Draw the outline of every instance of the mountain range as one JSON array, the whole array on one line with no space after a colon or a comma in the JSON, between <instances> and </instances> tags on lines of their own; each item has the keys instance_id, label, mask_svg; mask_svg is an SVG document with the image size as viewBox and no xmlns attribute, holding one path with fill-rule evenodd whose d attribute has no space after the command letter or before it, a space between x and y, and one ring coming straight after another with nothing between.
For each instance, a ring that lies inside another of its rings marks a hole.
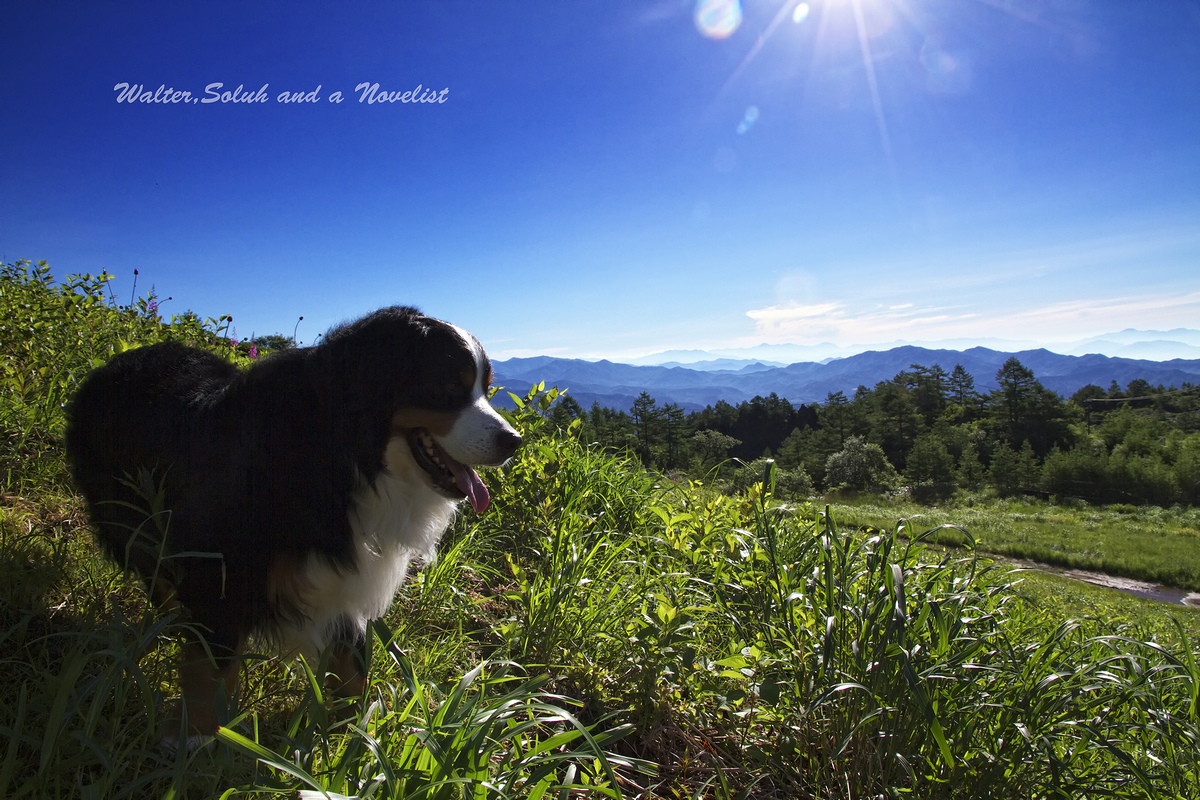
<instances>
[{"instance_id":1,"label":"mountain range","mask_svg":"<svg viewBox=\"0 0 1200 800\"><path fill-rule=\"evenodd\" d=\"M997 387L995 375L1006 360L1015 355L1043 385L1065 397L1091 383L1107 389L1114 380L1123 387L1138 377L1154 385L1176 387L1185 383L1200 384L1200 358L1159 361L1094 354L1066 355L1042 348L1007 352L978 346L960 350L905 345L822 361L803 361L785 364L756 360L717 358L685 364L641 365L540 356L492 362L497 383L520 395L537 381L564 389L586 409L594 403L626 411L641 392L648 392L659 404L674 403L686 410L699 410L722 399L733 404L774 393L796 404L823 402L829 393L841 391L850 397L860 385L870 387L916 365L939 366L948 373L959 363L973 376L977 390L985 393Z\"/></svg>"},{"instance_id":2,"label":"mountain range","mask_svg":"<svg viewBox=\"0 0 1200 800\"><path fill-rule=\"evenodd\" d=\"M984 339L979 338L930 341L896 341L846 346L824 343L812 345L780 344L762 344L750 347L709 350L672 350L630 359L627 363L635 365L686 366L695 369L729 369L732 364L754 362L775 366L782 366L804 361L824 361L852 356L866 351L885 351L909 345L936 350L964 350L980 346L1007 353L1012 353L1042 348L1065 355L1101 354L1116 357L1162 361L1173 359L1200 359L1200 329L1174 329L1165 331L1126 329L1095 336L1053 344L1028 340Z\"/></svg>"}]
</instances>

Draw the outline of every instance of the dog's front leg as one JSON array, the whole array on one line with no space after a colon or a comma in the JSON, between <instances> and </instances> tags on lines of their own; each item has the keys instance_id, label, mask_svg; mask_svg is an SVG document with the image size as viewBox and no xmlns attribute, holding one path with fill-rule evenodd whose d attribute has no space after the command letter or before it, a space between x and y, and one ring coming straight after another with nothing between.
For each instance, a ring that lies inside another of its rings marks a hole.
<instances>
[{"instance_id":1,"label":"dog's front leg","mask_svg":"<svg viewBox=\"0 0 1200 800\"><path fill-rule=\"evenodd\" d=\"M192 638L183 645L180 667L180 682L184 717L187 722L189 750L195 737L213 736L222 722L227 721L235 710L241 663L235 648L221 647ZM175 744L182 727L181 720L168 718L165 724L163 740L169 744Z\"/></svg>"},{"instance_id":2,"label":"dog's front leg","mask_svg":"<svg viewBox=\"0 0 1200 800\"><path fill-rule=\"evenodd\" d=\"M326 687L335 696L341 698L355 698L362 694L366 687L369 656L369 642L365 635L360 634L352 639L341 638L330 645L331 649L328 674L326 680Z\"/></svg>"}]
</instances>

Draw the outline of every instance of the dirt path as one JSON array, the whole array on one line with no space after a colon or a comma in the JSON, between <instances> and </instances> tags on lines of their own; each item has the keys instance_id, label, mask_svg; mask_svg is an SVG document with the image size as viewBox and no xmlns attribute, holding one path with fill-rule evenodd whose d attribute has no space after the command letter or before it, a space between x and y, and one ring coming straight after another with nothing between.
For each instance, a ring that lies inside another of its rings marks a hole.
<instances>
[{"instance_id":1,"label":"dirt path","mask_svg":"<svg viewBox=\"0 0 1200 800\"><path fill-rule=\"evenodd\" d=\"M1200 593L1134 579L1085 570L1061 568L1041 563L1021 560L1013 561L1021 567L1040 571L1095 585L1120 591L1140 597L1161 602L1192 607L1200 607Z\"/></svg>"}]
</instances>

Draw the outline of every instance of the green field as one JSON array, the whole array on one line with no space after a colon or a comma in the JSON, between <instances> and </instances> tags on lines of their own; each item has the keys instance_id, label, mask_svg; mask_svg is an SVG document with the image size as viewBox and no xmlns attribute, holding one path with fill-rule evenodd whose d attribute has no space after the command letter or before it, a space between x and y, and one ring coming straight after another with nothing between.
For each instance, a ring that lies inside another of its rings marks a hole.
<instances>
[{"instance_id":1,"label":"green field","mask_svg":"<svg viewBox=\"0 0 1200 800\"><path fill-rule=\"evenodd\" d=\"M970 531L980 551L1062 567L1093 570L1200 592L1200 510L1193 508L1165 509L1153 506L1119 506L1053 505L1043 502L995 500L945 505L937 508L875 498L864 498L834 503L840 523L856 525L891 526L899 519L908 519L914 531L950 524L961 525ZM948 544L958 544L963 538L947 533L934 538Z\"/></svg>"},{"instance_id":2,"label":"green field","mask_svg":"<svg viewBox=\"0 0 1200 800\"><path fill-rule=\"evenodd\" d=\"M1020 538L1022 514L1045 516L1038 536L1084 528L1085 512L1026 508L953 509L898 526L908 508L843 509L780 501L771 490L772 475L731 496L687 479L672 480L593 447L545 419L555 392L533 387L512 417L527 442L509 466L485 474L494 501L485 515L464 514L441 546L438 560L410 580L376 631L370 684L354 708L335 708L321 691L320 666L249 656L238 719L197 750L164 751L155 730L172 702L181 619L151 610L137 584L98 557L61 459L62 404L85 371L117 348L168 337L188 338L243 364L246 357L219 334L219 321L163 324L144 307L113 308L87 280L65 290L9 269L0 288L0 411L3 490L0 512L0 796L7 798L355 797L370 798L871 798L1200 798L1200 633L1196 614L993 564L973 551L932 543L957 532L922 533L944 521L963 524L991 548L1002 530ZM1095 530L1117 530L1122 512L1104 512ZM1182 512L1163 528L1183 539L1188 518Z\"/></svg>"}]
</instances>

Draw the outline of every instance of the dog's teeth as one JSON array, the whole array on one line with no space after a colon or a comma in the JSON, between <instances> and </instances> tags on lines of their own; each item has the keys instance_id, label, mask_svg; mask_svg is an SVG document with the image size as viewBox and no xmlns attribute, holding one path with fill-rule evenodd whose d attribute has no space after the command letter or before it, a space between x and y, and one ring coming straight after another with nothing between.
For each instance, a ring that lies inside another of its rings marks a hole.
<instances>
[{"instance_id":1,"label":"dog's teeth","mask_svg":"<svg viewBox=\"0 0 1200 800\"><path fill-rule=\"evenodd\" d=\"M447 486L452 485L454 481L454 474L442 458L440 451L432 434L424 430L417 430L412 441L414 447L419 446L427 469L435 480Z\"/></svg>"}]
</instances>

